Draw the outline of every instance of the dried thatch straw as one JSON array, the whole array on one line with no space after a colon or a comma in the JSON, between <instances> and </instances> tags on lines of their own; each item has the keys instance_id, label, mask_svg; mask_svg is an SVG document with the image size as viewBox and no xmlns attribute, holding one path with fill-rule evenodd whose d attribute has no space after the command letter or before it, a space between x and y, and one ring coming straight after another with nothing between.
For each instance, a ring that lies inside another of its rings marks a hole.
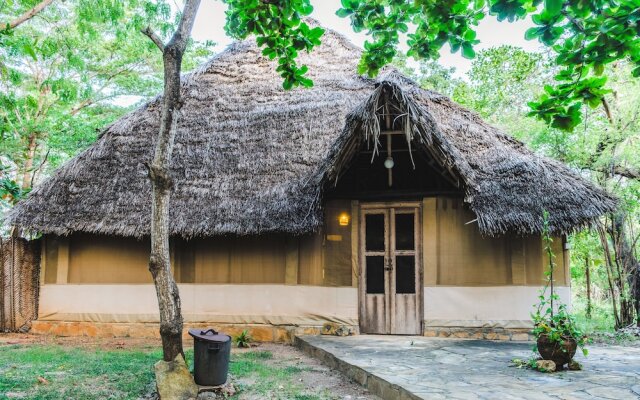
<instances>
[{"instance_id":1,"label":"dried thatch straw","mask_svg":"<svg viewBox=\"0 0 640 400\"><path fill-rule=\"evenodd\" d=\"M322 223L322 194L328 183L336 181L363 141L379 141L378 107L383 100L402 115L405 132L413 145L428 153L462 182L466 201L477 215L480 230L487 234L540 232L542 208L549 210L554 231L565 232L585 224L616 207L614 199L560 163L531 153L519 142L488 125L477 116L439 94L422 89L393 70L372 81L355 74L361 51L335 32L327 31L322 45L309 55L302 55L301 62L309 66L314 88L283 91L274 63L262 57L253 40L236 43L184 79L182 107L172 161L172 172L175 182L171 208L171 233L186 237L231 234L245 235L270 232L305 233L317 229ZM13 209L7 221L28 230L64 235L76 231L140 237L149 234L150 184L143 164L151 159L154 138L158 131L161 103L159 97L107 127L94 145L64 165Z\"/></svg>"}]
</instances>

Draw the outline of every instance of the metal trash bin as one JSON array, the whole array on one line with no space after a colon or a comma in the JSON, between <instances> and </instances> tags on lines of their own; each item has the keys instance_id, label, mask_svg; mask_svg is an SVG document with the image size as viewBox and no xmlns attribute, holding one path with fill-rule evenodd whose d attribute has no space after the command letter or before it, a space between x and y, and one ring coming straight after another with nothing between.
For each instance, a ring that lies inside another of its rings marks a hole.
<instances>
[{"instance_id":1,"label":"metal trash bin","mask_svg":"<svg viewBox=\"0 0 640 400\"><path fill-rule=\"evenodd\" d=\"M224 384L227 380L228 371L230 359L231 341L231 337L227 335L218 333L213 329L202 330L198 329L190 329L188 334L194 338L194 377L197 384L203 386L216 386Z\"/></svg>"}]
</instances>

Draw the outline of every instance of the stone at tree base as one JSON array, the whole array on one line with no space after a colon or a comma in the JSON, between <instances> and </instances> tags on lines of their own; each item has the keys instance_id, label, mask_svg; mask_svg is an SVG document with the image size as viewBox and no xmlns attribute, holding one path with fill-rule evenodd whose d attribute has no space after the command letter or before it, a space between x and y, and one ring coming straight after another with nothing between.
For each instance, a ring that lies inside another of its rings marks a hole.
<instances>
[{"instance_id":1,"label":"stone at tree base","mask_svg":"<svg viewBox=\"0 0 640 400\"><path fill-rule=\"evenodd\" d=\"M574 371L578 371L582 370L582 365L578 362L574 360L571 360L568 365L568 369Z\"/></svg>"},{"instance_id":2,"label":"stone at tree base","mask_svg":"<svg viewBox=\"0 0 640 400\"><path fill-rule=\"evenodd\" d=\"M195 400L198 395L198 387L188 369L184 359L180 354L173 361L167 362L162 360L157 362L154 367L155 371L157 390L160 400Z\"/></svg>"},{"instance_id":3,"label":"stone at tree base","mask_svg":"<svg viewBox=\"0 0 640 400\"><path fill-rule=\"evenodd\" d=\"M554 361L550 360L540 360L536 361L536 368L541 371L546 372L555 372L556 370L556 365Z\"/></svg>"},{"instance_id":4,"label":"stone at tree base","mask_svg":"<svg viewBox=\"0 0 640 400\"><path fill-rule=\"evenodd\" d=\"M234 384L230 381L230 377L229 380L225 384L217 386L199 386L199 393L197 399L198 400L226 399L236 394L237 390Z\"/></svg>"}]
</instances>

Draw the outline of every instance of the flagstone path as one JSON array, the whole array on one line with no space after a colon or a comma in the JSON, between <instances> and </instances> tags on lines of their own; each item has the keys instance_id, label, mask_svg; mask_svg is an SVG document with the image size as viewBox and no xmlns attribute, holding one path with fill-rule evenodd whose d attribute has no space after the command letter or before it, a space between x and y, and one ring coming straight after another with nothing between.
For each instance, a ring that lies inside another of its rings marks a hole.
<instances>
[{"instance_id":1,"label":"flagstone path","mask_svg":"<svg viewBox=\"0 0 640 400\"><path fill-rule=\"evenodd\" d=\"M360 335L348 337L318 336L304 336L296 338L296 345L309 354L318 358L331 367L342 372L384 399L567 399L640 399L640 347L591 346L588 358L580 355L575 358L585 367L582 371L564 371L551 374L546 374L531 370L515 368L510 361L515 358L526 359L531 356L531 343L444 339L417 337Z\"/></svg>"}]
</instances>

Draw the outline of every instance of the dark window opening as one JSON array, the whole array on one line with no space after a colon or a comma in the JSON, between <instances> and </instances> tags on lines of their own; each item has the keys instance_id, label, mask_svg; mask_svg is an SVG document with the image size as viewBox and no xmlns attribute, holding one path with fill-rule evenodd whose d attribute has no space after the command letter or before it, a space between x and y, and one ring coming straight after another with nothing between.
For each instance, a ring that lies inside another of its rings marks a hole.
<instances>
[{"instance_id":1,"label":"dark window opening","mask_svg":"<svg viewBox=\"0 0 640 400\"><path fill-rule=\"evenodd\" d=\"M396 256L396 294L415 294L415 256Z\"/></svg>"},{"instance_id":2,"label":"dark window opening","mask_svg":"<svg viewBox=\"0 0 640 400\"><path fill-rule=\"evenodd\" d=\"M371 294L385 294L384 273L384 256L366 256L366 293Z\"/></svg>"},{"instance_id":3,"label":"dark window opening","mask_svg":"<svg viewBox=\"0 0 640 400\"><path fill-rule=\"evenodd\" d=\"M365 247L367 251L385 251L385 219L383 214L366 214L365 220L366 232L366 240Z\"/></svg>"},{"instance_id":4,"label":"dark window opening","mask_svg":"<svg viewBox=\"0 0 640 400\"><path fill-rule=\"evenodd\" d=\"M398 250L413 250L415 247L414 238L415 234L414 227L414 213L408 214L395 214L396 248Z\"/></svg>"}]
</instances>

